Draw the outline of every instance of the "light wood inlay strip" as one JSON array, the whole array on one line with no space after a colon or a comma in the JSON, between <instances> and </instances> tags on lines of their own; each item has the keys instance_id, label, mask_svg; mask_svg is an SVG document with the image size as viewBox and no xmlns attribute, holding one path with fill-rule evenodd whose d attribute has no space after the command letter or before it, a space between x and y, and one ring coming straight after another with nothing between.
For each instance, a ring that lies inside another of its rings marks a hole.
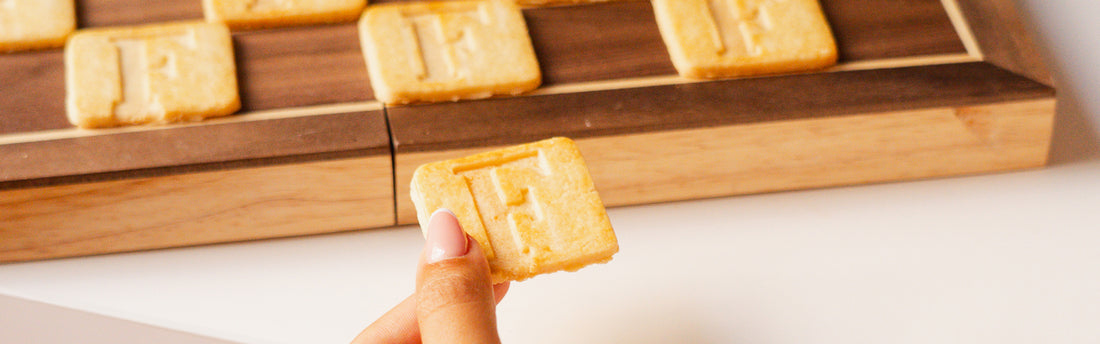
<instances>
[{"instance_id":1,"label":"light wood inlay strip","mask_svg":"<svg viewBox=\"0 0 1100 344\"><path fill-rule=\"evenodd\" d=\"M713 80L700 80L684 78L677 75L664 75L659 76L588 82L543 87L524 95L546 95L600 91L616 89L661 86L705 82ZM980 60L968 54L943 54L925 56L881 59L841 63L821 71L827 73L836 72L894 68L973 62L979 62Z\"/></svg>"},{"instance_id":2,"label":"light wood inlay strip","mask_svg":"<svg viewBox=\"0 0 1100 344\"><path fill-rule=\"evenodd\" d=\"M969 54L979 61L985 59L982 51L975 36L962 12L961 8L956 0L941 0L951 22L958 34L961 41Z\"/></svg>"},{"instance_id":3,"label":"light wood inlay strip","mask_svg":"<svg viewBox=\"0 0 1100 344\"><path fill-rule=\"evenodd\" d=\"M884 69L951 64L975 62L980 62L980 59L968 54L942 54L940 55L935 55L911 57L905 57L886 59L858 61L836 65L826 70L826 72L857 71L862 70Z\"/></svg>"}]
</instances>

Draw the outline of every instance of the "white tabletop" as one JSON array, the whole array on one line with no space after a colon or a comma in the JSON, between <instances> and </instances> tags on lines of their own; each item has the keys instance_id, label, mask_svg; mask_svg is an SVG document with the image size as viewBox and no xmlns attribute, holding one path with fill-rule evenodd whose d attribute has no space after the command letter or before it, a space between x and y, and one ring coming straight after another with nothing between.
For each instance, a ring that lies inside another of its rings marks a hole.
<instances>
[{"instance_id":1,"label":"white tabletop","mask_svg":"<svg viewBox=\"0 0 1100 344\"><path fill-rule=\"evenodd\" d=\"M609 212L623 248L611 263L516 283L498 310L500 331L505 342L532 343L1046 343L1100 343L1100 117L1100 46L1095 42L1100 4L1093 0L1025 1L1052 60L1059 83L1059 111L1050 168L1003 174L769 194L613 209ZM341 234L61 260L0 265L0 343L66 343L74 341L57 333L87 333L80 342L251 343L343 343L412 291L416 257L423 242L417 228L403 227Z\"/></svg>"}]
</instances>

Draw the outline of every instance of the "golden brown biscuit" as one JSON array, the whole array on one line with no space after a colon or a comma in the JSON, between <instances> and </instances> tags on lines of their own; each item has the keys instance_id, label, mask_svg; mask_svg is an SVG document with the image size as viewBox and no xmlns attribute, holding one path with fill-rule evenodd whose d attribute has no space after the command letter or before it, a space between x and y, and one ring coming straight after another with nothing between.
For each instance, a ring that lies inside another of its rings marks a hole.
<instances>
[{"instance_id":1,"label":"golden brown biscuit","mask_svg":"<svg viewBox=\"0 0 1100 344\"><path fill-rule=\"evenodd\" d=\"M812 70L826 67L835 64L837 56L834 39L817 0L652 0L658 25L674 64L681 76L692 78L716 78Z\"/></svg>"},{"instance_id":2,"label":"golden brown biscuit","mask_svg":"<svg viewBox=\"0 0 1100 344\"><path fill-rule=\"evenodd\" d=\"M204 118L231 114L240 108L232 44L229 31L225 25L199 22L186 22L145 26L82 30L72 36L65 48L67 111L70 122L82 128L106 127L130 124L159 123L200 120Z\"/></svg>"},{"instance_id":3,"label":"golden brown biscuit","mask_svg":"<svg viewBox=\"0 0 1100 344\"><path fill-rule=\"evenodd\" d=\"M503 94L514 95L536 88L541 82L541 74L520 8L509 0L408 2L373 5L366 10L360 22L360 36L372 86L376 98L388 104L447 101L483 98Z\"/></svg>"},{"instance_id":4,"label":"golden brown biscuit","mask_svg":"<svg viewBox=\"0 0 1100 344\"><path fill-rule=\"evenodd\" d=\"M597 3L607 2L624 1L622 0L515 0L517 4L523 7L530 7L551 6L580 4ZM626 1L639 1L637 0L625 0Z\"/></svg>"},{"instance_id":5,"label":"golden brown biscuit","mask_svg":"<svg viewBox=\"0 0 1100 344\"><path fill-rule=\"evenodd\" d=\"M337 22L351 22L358 18L366 5L366 0L203 0L203 9L206 20L210 22L223 22L233 29L250 29Z\"/></svg>"},{"instance_id":6,"label":"golden brown biscuit","mask_svg":"<svg viewBox=\"0 0 1100 344\"><path fill-rule=\"evenodd\" d=\"M59 47L64 45L66 39L75 29L75 23L74 4L73 0L0 0L0 52L5 52Z\"/></svg>"},{"instance_id":7,"label":"golden brown biscuit","mask_svg":"<svg viewBox=\"0 0 1100 344\"><path fill-rule=\"evenodd\" d=\"M609 261L618 248L616 237L578 149L571 139L554 138L546 140L479 154L463 158L422 165L415 171L411 185L411 194L421 225L426 226L430 215L439 208L452 210L465 231L480 244L488 259L494 283L510 280L524 280L535 275L565 270L574 271L590 264Z\"/></svg>"}]
</instances>

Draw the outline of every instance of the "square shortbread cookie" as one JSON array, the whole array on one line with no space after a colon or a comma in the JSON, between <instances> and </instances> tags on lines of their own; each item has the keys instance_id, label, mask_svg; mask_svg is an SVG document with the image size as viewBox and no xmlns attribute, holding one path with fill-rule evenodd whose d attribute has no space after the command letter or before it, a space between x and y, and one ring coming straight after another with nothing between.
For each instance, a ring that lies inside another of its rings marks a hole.
<instances>
[{"instance_id":1,"label":"square shortbread cookie","mask_svg":"<svg viewBox=\"0 0 1100 344\"><path fill-rule=\"evenodd\" d=\"M76 26L74 6L74 0L0 0L0 50L4 52L50 48L63 46L67 37L74 31Z\"/></svg>"},{"instance_id":2,"label":"square shortbread cookie","mask_svg":"<svg viewBox=\"0 0 1100 344\"><path fill-rule=\"evenodd\" d=\"M232 44L229 30L225 25L196 22L187 22L145 26L82 30L72 36L65 48L67 111L70 122L84 128L105 127L130 124L159 123L200 120L204 118L231 114L240 108Z\"/></svg>"},{"instance_id":3,"label":"square shortbread cookie","mask_svg":"<svg viewBox=\"0 0 1100 344\"><path fill-rule=\"evenodd\" d=\"M361 14L366 4L366 0L203 0L203 9L206 20L212 22L223 22L233 29L249 29L324 23L347 22L356 20Z\"/></svg>"},{"instance_id":4,"label":"square shortbread cookie","mask_svg":"<svg viewBox=\"0 0 1100 344\"><path fill-rule=\"evenodd\" d=\"M411 197L416 207L420 223L425 227L432 213L441 207L453 211L464 230L481 245L488 259L494 282L526 279L535 275L565 270L574 271L589 264L607 262L618 249L617 239L579 151L571 139L555 138L457 159L422 165L415 171L411 185Z\"/></svg>"},{"instance_id":5,"label":"square shortbread cookie","mask_svg":"<svg viewBox=\"0 0 1100 344\"><path fill-rule=\"evenodd\" d=\"M817 0L652 0L658 25L673 62L680 75L691 78L717 78L801 71L819 69L835 64L837 57L836 46L828 24Z\"/></svg>"},{"instance_id":6,"label":"square shortbread cookie","mask_svg":"<svg viewBox=\"0 0 1100 344\"><path fill-rule=\"evenodd\" d=\"M521 11L512 0L486 0L478 1L405 2L369 6L359 24L361 40L371 82L376 98L388 104L420 102L456 101L460 99L475 99L504 94L514 95L536 88L541 82L541 74Z\"/></svg>"}]
</instances>

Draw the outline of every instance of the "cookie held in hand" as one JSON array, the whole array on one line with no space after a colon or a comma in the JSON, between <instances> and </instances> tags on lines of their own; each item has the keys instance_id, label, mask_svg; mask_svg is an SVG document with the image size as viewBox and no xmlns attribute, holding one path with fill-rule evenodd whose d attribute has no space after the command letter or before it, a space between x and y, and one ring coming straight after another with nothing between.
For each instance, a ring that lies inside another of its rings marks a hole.
<instances>
[{"instance_id":1,"label":"cookie held in hand","mask_svg":"<svg viewBox=\"0 0 1100 344\"><path fill-rule=\"evenodd\" d=\"M547 140L420 166L412 177L411 194L422 227L427 225L429 216L438 209L449 209L455 214L464 230L480 244L488 259L494 283L510 280L524 280L539 274L561 271L574 271L590 264L607 262L618 249L618 243L605 210L578 149L572 139L554 138Z\"/></svg>"}]
</instances>

